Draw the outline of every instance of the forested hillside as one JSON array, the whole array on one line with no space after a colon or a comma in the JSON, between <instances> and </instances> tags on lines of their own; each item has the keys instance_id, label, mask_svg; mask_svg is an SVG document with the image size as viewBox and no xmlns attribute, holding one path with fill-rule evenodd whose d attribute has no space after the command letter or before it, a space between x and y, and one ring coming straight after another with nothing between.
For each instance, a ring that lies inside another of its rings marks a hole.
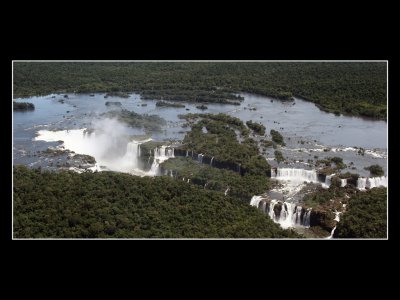
<instances>
[{"instance_id":1,"label":"forested hillside","mask_svg":"<svg viewBox=\"0 0 400 300\"><path fill-rule=\"evenodd\" d=\"M52 173L17 165L14 169L14 237L19 238L215 238L276 238L299 237L296 233L282 229L264 214L248 204L215 191L205 190L201 187L167 177L146 177L142 178L121 173L108 172L79 174L72 172Z\"/></svg>"},{"instance_id":2,"label":"forested hillside","mask_svg":"<svg viewBox=\"0 0 400 300\"><path fill-rule=\"evenodd\" d=\"M347 212L343 214L342 220L338 224L334 236L336 238L387 238L387 188L374 188L366 192L360 192L349 199L349 208Z\"/></svg>"},{"instance_id":3,"label":"forested hillside","mask_svg":"<svg viewBox=\"0 0 400 300\"><path fill-rule=\"evenodd\" d=\"M379 119L386 119L387 73L386 63L300 62L275 62L261 63L255 62L211 63L174 63L170 62L118 63L49 62L45 63L33 62L14 62L14 97L23 97L53 93L76 92L136 92L141 94L143 98L182 101L211 102L238 104L243 99L235 93L247 92L274 97L283 100L291 100L294 95L313 102L324 110L338 114L342 113Z\"/></svg>"}]
</instances>

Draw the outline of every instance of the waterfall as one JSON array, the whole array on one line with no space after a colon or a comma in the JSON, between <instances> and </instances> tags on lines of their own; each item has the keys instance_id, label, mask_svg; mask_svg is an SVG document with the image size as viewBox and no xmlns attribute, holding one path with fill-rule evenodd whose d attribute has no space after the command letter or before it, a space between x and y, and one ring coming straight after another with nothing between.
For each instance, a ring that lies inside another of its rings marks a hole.
<instances>
[{"instance_id":1,"label":"waterfall","mask_svg":"<svg viewBox=\"0 0 400 300\"><path fill-rule=\"evenodd\" d=\"M153 163L149 172L150 175L154 175L154 176L158 174L159 164L169 159L170 158L174 158L174 148L166 148L168 147L164 145L160 147L156 147L154 150L154 158Z\"/></svg>"},{"instance_id":2,"label":"waterfall","mask_svg":"<svg viewBox=\"0 0 400 300\"><path fill-rule=\"evenodd\" d=\"M133 168L138 168L138 159L140 155L140 143L137 141L132 141L127 144L126 152L123 159L131 163Z\"/></svg>"},{"instance_id":3,"label":"waterfall","mask_svg":"<svg viewBox=\"0 0 400 300\"><path fill-rule=\"evenodd\" d=\"M380 177L375 177L363 178L359 177L357 181L357 188L360 190L365 190L366 187L371 188L383 186L383 187L387 187L387 178L386 176L382 176Z\"/></svg>"},{"instance_id":4,"label":"waterfall","mask_svg":"<svg viewBox=\"0 0 400 300\"><path fill-rule=\"evenodd\" d=\"M261 196L253 196L249 204L258 208L263 210L274 222L280 224L282 228L297 227L301 226L306 227L310 227L310 222L311 208L307 209L307 210L300 206L295 203L289 202L285 202L279 201L274 199L269 202L263 201L262 207L260 208L260 203L264 198Z\"/></svg>"},{"instance_id":5,"label":"waterfall","mask_svg":"<svg viewBox=\"0 0 400 300\"><path fill-rule=\"evenodd\" d=\"M334 220L337 222L341 221L340 220L340 214L343 212L337 212L339 211L335 210L335 216ZM329 236L324 239L332 239L333 237L333 235L336 229L336 224L335 226L332 230Z\"/></svg>"},{"instance_id":6,"label":"waterfall","mask_svg":"<svg viewBox=\"0 0 400 300\"><path fill-rule=\"evenodd\" d=\"M329 188L331 184L331 178L336 174L330 174L332 175L327 175L326 174L325 181L322 185L323 188Z\"/></svg>"},{"instance_id":7,"label":"waterfall","mask_svg":"<svg viewBox=\"0 0 400 300\"><path fill-rule=\"evenodd\" d=\"M258 209L259 203L263 198L262 196L253 196L250 202L250 205L253 206L257 207Z\"/></svg>"},{"instance_id":8,"label":"waterfall","mask_svg":"<svg viewBox=\"0 0 400 300\"><path fill-rule=\"evenodd\" d=\"M316 170L294 169L296 168L277 168L276 175L275 174L276 179L284 180L288 180L296 182L305 182L303 181L312 182L318 182Z\"/></svg>"},{"instance_id":9,"label":"waterfall","mask_svg":"<svg viewBox=\"0 0 400 300\"><path fill-rule=\"evenodd\" d=\"M229 187L225 190L224 195L227 196L228 191L229 193L230 188Z\"/></svg>"},{"instance_id":10,"label":"waterfall","mask_svg":"<svg viewBox=\"0 0 400 300\"><path fill-rule=\"evenodd\" d=\"M387 177L383 176L379 177L368 178L367 183L370 189L371 188L382 186L387 187Z\"/></svg>"},{"instance_id":11,"label":"waterfall","mask_svg":"<svg viewBox=\"0 0 400 300\"><path fill-rule=\"evenodd\" d=\"M189 156L188 151L187 149L186 153L186 157L188 157Z\"/></svg>"},{"instance_id":12,"label":"waterfall","mask_svg":"<svg viewBox=\"0 0 400 300\"><path fill-rule=\"evenodd\" d=\"M340 214L343 212L339 212L335 210L335 216L334 220L338 222L340 221Z\"/></svg>"},{"instance_id":13,"label":"waterfall","mask_svg":"<svg viewBox=\"0 0 400 300\"><path fill-rule=\"evenodd\" d=\"M332 239L333 237L333 235L336 229L336 225L332 230L330 236L329 236L324 239Z\"/></svg>"},{"instance_id":14,"label":"waterfall","mask_svg":"<svg viewBox=\"0 0 400 300\"><path fill-rule=\"evenodd\" d=\"M212 157L210 162L210 166L212 166L213 161L214 157Z\"/></svg>"},{"instance_id":15,"label":"waterfall","mask_svg":"<svg viewBox=\"0 0 400 300\"><path fill-rule=\"evenodd\" d=\"M347 179L340 179L341 181L341 187L345 187L347 184Z\"/></svg>"},{"instance_id":16,"label":"waterfall","mask_svg":"<svg viewBox=\"0 0 400 300\"><path fill-rule=\"evenodd\" d=\"M159 164L156 160L155 158L153 162L153 163L150 170L149 169L149 174L154 176L158 175L159 168Z\"/></svg>"},{"instance_id":17,"label":"waterfall","mask_svg":"<svg viewBox=\"0 0 400 300\"><path fill-rule=\"evenodd\" d=\"M360 190L364 190L366 186L366 184L367 178L363 178L359 177L357 181L357 188Z\"/></svg>"},{"instance_id":18,"label":"waterfall","mask_svg":"<svg viewBox=\"0 0 400 300\"><path fill-rule=\"evenodd\" d=\"M173 172L174 171L170 170L170 177L173 177Z\"/></svg>"},{"instance_id":19,"label":"waterfall","mask_svg":"<svg viewBox=\"0 0 400 300\"><path fill-rule=\"evenodd\" d=\"M190 179L188 179L187 182L188 184L190 181Z\"/></svg>"},{"instance_id":20,"label":"waterfall","mask_svg":"<svg viewBox=\"0 0 400 300\"><path fill-rule=\"evenodd\" d=\"M311 212L312 208L308 208L303 217L303 225L307 227L311 226L310 225L310 220Z\"/></svg>"},{"instance_id":21,"label":"waterfall","mask_svg":"<svg viewBox=\"0 0 400 300\"><path fill-rule=\"evenodd\" d=\"M202 163L202 162L204 155L202 154L198 154L198 162L201 163Z\"/></svg>"}]
</instances>

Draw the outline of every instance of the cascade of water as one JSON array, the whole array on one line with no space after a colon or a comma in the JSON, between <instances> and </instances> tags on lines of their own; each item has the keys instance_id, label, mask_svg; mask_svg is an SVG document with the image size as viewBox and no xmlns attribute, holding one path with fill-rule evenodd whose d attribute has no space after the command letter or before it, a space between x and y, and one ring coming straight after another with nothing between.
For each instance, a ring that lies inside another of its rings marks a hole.
<instances>
[{"instance_id":1,"label":"cascade of water","mask_svg":"<svg viewBox=\"0 0 400 300\"><path fill-rule=\"evenodd\" d=\"M149 169L149 174L154 176L158 175L159 165L159 164L156 160L156 158L153 162L153 163L150 170ZM167 175L167 174L168 173L164 174Z\"/></svg>"},{"instance_id":2,"label":"cascade of water","mask_svg":"<svg viewBox=\"0 0 400 300\"><path fill-rule=\"evenodd\" d=\"M127 144L126 152L124 156L124 160L128 161L128 162L132 163L133 168L137 168L138 166L138 159L140 151L140 146L139 142L135 141L132 141Z\"/></svg>"},{"instance_id":3,"label":"cascade of water","mask_svg":"<svg viewBox=\"0 0 400 300\"><path fill-rule=\"evenodd\" d=\"M330 174L332 175L327 175L326 174L325 181L322 185L323 188L329 188L331 184L331 178L336 174Z\"/></svg>"},{"instance_id":4,"label":"cascade of water","mask_svg":"<svg viewBox=\"0 0 400 300\"><path fill-rule=\"evenodd\" d=\"M359 177L357 180L357 188L361 190L364 190L366 186L367 178L363 178Z\"/></svg>"},{"instance_id":5,"label":"cascade of water","mask_svg":"<svg viewBox=\"0 0 400 300\"><path fill-rule=\"evenodd\" d=\"M214 157L212 157L210 162L210 166L212 166L213 161Z\"/></svg>"},{"instance_id":6,"label":"cascade of water","mask_svg":"<svg viewBox=\"0 0 400 300\"><path fill-rule=\"evenodd\" d=\"M379 177L368 178L367 183L367 185L369 188L380 187L380 186L387 187L387 177L383 176Z\"/></svg>"},{"instance_id":7,"label":"cascade of water","mask_svg":"<svg viewBox=\"0 0 400 300\"><path fill-rule=\"evenodd\" d=\"M296 169L294 168L277 168L276 177L277 179L294 181L295 182L318 182L317 175L316 171L314 170Z\"/></svg>"},{"instance_id":8,"label":"cascade of water","mask_svg":"<svg viewBox=\"0 0 400 300\"><path fill-rule=\"evenodd\" d=\"M307 227L311 226L310 225L310 217L312 208L308 208L303 217L303 225Z\"/></svg>"},{"instance_id":9,"label":"cascade of water","mask_svg":"<svg viewBox=\"0 0 400 300\"><path fill-rule=\"evenodd\" d=\"M202 154L198 154L198 162L201 163L202 163L202 162L204 155Z\"/></svg>"},{"instance_id":10,"label":"cascade of water","mask_svg":"<svg viewBox=\"0 0 400 300\"><path fill-rule=\"evenodd\" d=\"M336 229L336 225L332 230L330 236L329 236L324 239L332 239L335 231Z\"/></svg>"},{"instance_id":11,"label":"cascade of water","mask_svg":"<svg viewBox=\"0 0 400 300\"><path fill-rule=\"evenodd\" d=\"M170 158L174 158L174 148L167 148L167 146L162 145L164 146L158 147L157 146L154 150L154 158L153 163L149 172L150 175L157 175L158 173L159 164L169 159ZM167 175L169 174L164 174Z\"/></svg>"},{"instance_id":12,"label":"cascade of water","mask_svg":"<svg viewBox=\"0 0 400 300\"><path fill-rule=\"evenodd\" d=\"M373 177L365 178L359 177L357 181L357 188L360 190L365 190L366 187L371 188L383 186L383 187L387 187L387 178L386 176L382 176L380 177Z\"/></svg>"},{"instance_id":13,"label":"cascade of water","mask_svg":"<svg viewBox=\"0 0 400 300\"><path fill-rule=\"evenodd\" d=\"M295 203L288 202L284 202L273 199L268 203L265 201L263 201L261 209L275 222L281 225L282 228L286 228L299 226L310 227L310 222L311 208L307 209L307 211L300 206ZM250 205L255 207L260 208L260 203L263 199L262 196L253 196L250 202Z\"/></svg>"},{"instance_id":14,"label":"cascade of water","mask_svg":"<svg viewBox=\"0 0 400 300\"><path fill-rule=\"evenodd\" d=\"M347 179L341 179L341 187L345 187L347 184Z\"/></svg>"},{"instance_id":15,"label":"cascade of water","mask_svg":"<svg viewBox=\"0 0 400 300\"><path fill-rule=\"evenodd\" d=\"M187 149L186 153L186 157L188 157L189 156L188 151Z\"/></svg>"},{"instance_id":16,"label":"cascade of water","mask_svg":"<svg viewBox=\"0 0 400 300\"><path fill-rule=\"evenodd\" d=\"M229 193L230 188L229 187L225 190L224 195L227 196L228 191Z\"/></svg>"},{"instance_id":17,"label":"cascade of water","mask_svg":"<svg viewBox=\"0 0 400 300\"><path fill-rule=\"evenodd\" d=\"M262 196L254 196L251 198L250 205L253 206L254 206L258 208L260 201L263 199Z\"/></svg>"},{"instance_id":18,"label":"cascade of water","mask_svg":"<svg viewBox=\"0 0 400 300\"><path fill-rule=\"evenodd\" d=\"M340 214L343 212L339 212L335 210L335 216L334 220L338 222L340 221Z\"/></svg>"}]
</instances>

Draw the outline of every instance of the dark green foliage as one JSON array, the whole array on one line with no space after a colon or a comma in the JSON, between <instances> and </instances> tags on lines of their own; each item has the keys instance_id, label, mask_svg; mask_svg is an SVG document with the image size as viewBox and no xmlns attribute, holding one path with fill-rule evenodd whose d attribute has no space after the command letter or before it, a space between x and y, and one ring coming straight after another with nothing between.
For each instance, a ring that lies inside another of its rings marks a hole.
<instances>
[{"instance_id":1,"label":"dark green foliage","mask_svg":"<svg viewBox=\"0 0 400 300\"><path fill-rule=\"evenodd\" d=\"M108 101L104 104L107 106L122 106L121 102L110 102Z\"/></svg>"},{"instance_id":2,"label":"dark green foliage","mask_svg":"<svg viewBox=\"0 0 400 300\"><path fill-rule=\"evenodd\" d=\"M321 206L329 205L330 200L339 197L343 197L345 194L345 190L341 188L340 188L334 183L327 189L320 187L319 186L315 192L309 193L304 196L303 201L306 205L307 207L311 207L315 208Z\"/></svg>"},{"instance_id":3,"label":"dark green foliage","mask_svg":"<svg viewBox=\"0 0 400 300\"><path fill-rule=\"evenodd\" d=\"M335 163L336 167L336 169L341 170L339 169L343 169L347 167L346 164L343 163L343 159L339 157L332 157L334 158L330 158L331 162Z\"/></svg>"},{"instance_id":4,"label":"dark green foliage","mask_svg":"<svg viewBox=\"0 0 400 300\"><path fill-rule=\"evenodd\" d=\"M120 92L135 91L146 99L160 99L164 100L238 104L242 98L234 93L241 92L249 92L290 101L294 95L313 102L324 111L363 116L374 118L386 119L387 109L387 63L351 62L277 62L255 63L247 62L217 63L181 63L159 62L130 63L64 62L14 62L14 94L18 97L49 94L55 92L79 92L83 93L102 92Z\"/></svg>"},{"instance_id":5,"label":"dark green foliage","mask_svg":"<svg viewBox=\"0 0 400 300\"><path fill-rule=\"evenodd\" d=\"M14 237L19 238L256 238L269 237L274 238L299 237L294 232L282 229L262 213L248 204L216 191L205 190L201 187L167 177L143 178L120 173L106 172L77 174L73 172L52 173L29 169L23 166L16 166L14 170L14 217L13 221Z\"/></svg>"},{"instance_id":6,"label":"dark green foliage","mask_svg":"<svg viewBox=\"0 0 400 300\"><path fill-rule=\"evenodd\" d=\"M265 140L261 142L261 145L266 148L271 147L273 146L273 142L271 141Z\"/></svg>"},{"instance_id":7,"label":"dark green foliage","mask_svg":"<svg viewBox=\"0 0 400 300\"><path fill-rule=\"evenodd\" d=\"M374 188L365 192L360 192L349 199L349 206L347 211L343 214L334 234L335 238L387 238L387 188Z\"/></svg>"},{"instance_id":8,"label":"dark green foliage","mask_svg":"<svg viewBox=\"0 0 400 300\"><path fill-rule=\"evenodd\" d=\"M205 110L209 108L203 104L199 106L196 106L196 108L203 110Z\"/></svg>"},{"instance_id":9,"label":"dark green foliage","mask_svg":"<svg viewBox=\"0 0 400 300\"><path fill-rule=\"evenodd\" d=\"M384 171L380 165L372 165L368 167L363 168L366 170L369 170L370 172L370 176L382 176L384 175Z\"/></svg>"},{"instance_id":10,"label":"dark green foliage","mask_svg":"<svg viewBox=\"0 0 400 300\"><path fill-rule=\"evenodd\" d=\"M275 158L277 161L279 163L285 160L281 151L275 150L274 152Z\"/></svg>"},{"instance_id":11,"label":"dark green foliage","mask_svg":"<svg viewBox=\"0 0 400 300\"><path fill-rule=\"evenodd\" d=\"M270 132L270 133L272 137L272 141L274 141L274 142L283 146L285 146L284 139L283 141L283 136L277 131L272 129Z\"/></svg>"},{"instance_id":12,"label":"dark green foliage","mask_svg":"<svg viewBox=\"0 0 400 300\"><path fill-rule=\"evenodd\" d=\"M148 132L159 131L161 130L161 126L166 124L166 121L164 119L157 115L138 114L133 111L129 111L124 109L120 110L115 110L111 111L101 114L101 116L112 118L116 118L120 121L132 127L143 128Z\"/></svg>"},{"instance_id":13,"label":"dark green foliage","mask_svg":"<svg viewBox=\"0 0 400 300\"><path fill-rule=\"evenodd\" d=\"M16 111L25 111L34 110L35 108L34 104L32 103L23 102L19 102L13 101L13 110Z\"/></svg>"},{"instance_id":14,"label":"dark green foliage","mask_svg":"<svg viewBox=\"0 0 400 300\"><path fill-rule=\"evenodd\" d=\"M221 114L195 114L189 113L191 114L182 115L178 115L179 118L191 121L193 121L200 118L204 119L208 119L221 122L227 124L233 128L241 131L243 136L248 135L248 130L241 120L239 118L233 117L225 114L219 113Z\"/></svg>"},{"instance_id":15,"label":"dark green foliage","mask_svg":"<svg viewBox=\"0 0 400 300\"><path fill-rule=\"evenodd\" d=\"M169 102L165 101L157 101L156 104L157 107L168 107L181 108L185 108L185 105L178 103Z\"/></svg>"},{"instance_id":16,"label":"dark green foliage","mask_svg":"<svg viewBox=\"0 0 400 300\"><path fill-rule=\"evenodd\" d=\"M150 141L140 145L141 151L141 157L155 156L154 155L154 149L161 146L165 144L164 142ZM151 155L150 153L151 150Z\"/></svg>"},{"instance_id":17,"label":"dark green foliage","mask_svg":"<svg viewBox=\"0 0 400 300\"><path fill-rule=\"evenodd\" d=\"M209 157L213 157L217 160L227 164L241 166L241 171L253 174L267 174L270 167L266 160L260 156L257 143L248 137L248 130L240 119L221 114L216 115L208 114L191 114L180 117L189 120L201 119L197 123L193 123L191 131L187 133L183 141L183 149L200 153ZM240 136L243 138L242 142L238 141L235 131L239 131ZM205 127L207 132L203 132Z\"/></svg>"},{"instance_id":18,"label":"dark green foliage","mask_svg":"<svg viewBox=\"0 0 400 300\"><path fill-rule=\"evenodd\" d=\"M260 135L264 135L266 129L264 125L256 123L254 123L250 120L251 121L247 121L246 124L249 128L253 130L256 134Z\"/></svg>"},{"instance_id":19,"label":"dark green foliage","mask_svg":"<svg viewBox=\"0 0 400 300\"><path fill-rule=\"evenodd\" d=\"M252 196L263 193L270 188L269 178L263 174L253 174L250 172L242 176L238 173L230 170L218 169L206 164L200 164L188 157L179 157L177 158L170 159L161 164L161 167L166 170L172 170L175 177L179 180L185 179L186 182L189 178L191 183L196 184L206 188L224 193L229 188L229 196L234 197L248 204Z\"/></svg>"},{"instance_id":20,"label":"dark green foliage","mask_svg":"<svg viewBox=\"0 0 400 300\"><path fill-rule=\"evenodd\" d=\"M338 164L343 163L343 159L339 157L334 157L329 159L336 164Z\"/></svg>"},{"instance_id":21,"label":"dark green foliage","mask_svg":"<svg viewBox=\"0 0 400 300\"><path fill-rule=\"evenodd\" d=\"M115 92L110 92L105 95L105 98L112 97L128 98L129 98L129 94L124 92L114 91Z\"/></svg>"}]
</instances>

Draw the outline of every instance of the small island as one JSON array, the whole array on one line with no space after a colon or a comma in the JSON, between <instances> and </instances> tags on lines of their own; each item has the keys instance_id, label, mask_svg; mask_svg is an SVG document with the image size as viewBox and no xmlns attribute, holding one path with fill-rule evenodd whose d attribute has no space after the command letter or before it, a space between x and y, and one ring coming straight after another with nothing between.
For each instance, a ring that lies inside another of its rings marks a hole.
<instances>
[{"instance_id":1,"label":"small island","mask_svg":"<svg viewBox=\"0 0 400 300\"><path fill-rule=\"evenodd\" d=\"M121 102L110 102L108 101L104 104L107 106L120 106L118 107L122 106Z\"/></svg>"},{"instance_id":2,"label":"small island","mask_svg":"<svg viewBox=\"0 0 400 300\"><path fill-rule=\"evenodd\" d=\"M129 94L125 92L121 92L117 91L118 92L110 92L105 95L104 98L113 97L128 98L129 98Z\"/></svg>"},{"instance_id":3,"label":"small island","mask_svg":"<svg viewBox=\"0 0 400 300\"><path fill-rule=\"evenodd\" d=\"M203 104L203 105L196 106L197 109L205 110L209 108Z\"/></svg>"},{"instance_id":4,"label":"small island","mask_svg":"<svg viewBox=\"0 0 400 300\"><path fill-rule=\"evenodd\" d=\"M159 107L168 107L181 108L185 108L185 105L173 102L161 101L157 101L156 106Z\"/></svg>"},{"instance_id":5,"label":"small island","mask_svg":"<svg viewBox=\"0 0 400 300\"><path fill-rule=\"evenodd\" d=\"M15 102L14 100L13 106L13 110L16 111L31 111L35 109L35 108L34 104L25 102Z\"/></svg>"}]
</instances>

